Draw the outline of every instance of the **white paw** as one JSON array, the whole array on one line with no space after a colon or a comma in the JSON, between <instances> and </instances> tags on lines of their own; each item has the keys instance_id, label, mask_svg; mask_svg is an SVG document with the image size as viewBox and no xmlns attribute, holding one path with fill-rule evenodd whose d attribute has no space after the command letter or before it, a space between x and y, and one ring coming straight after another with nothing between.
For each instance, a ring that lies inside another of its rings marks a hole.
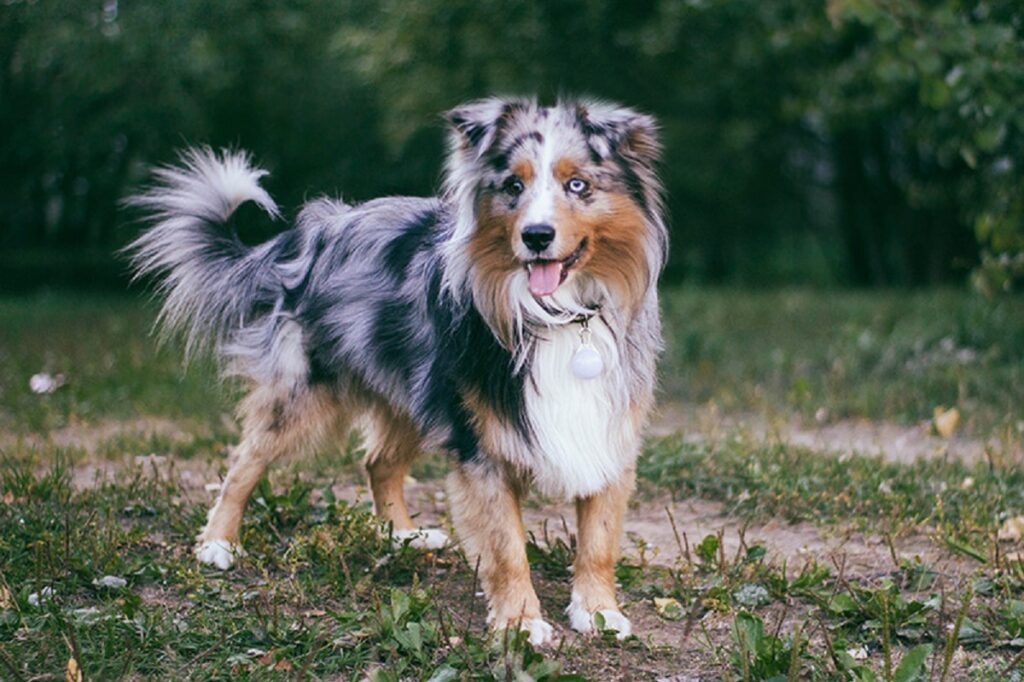
<instances>
[{"instance_id":1,"label":"white paw","mask_svg":"<svg viewBox=\"0 0 1024 682\"><path fill-rule=\"evenodd\" d=\"M449 538L447 534L440 529L430 528L415 528L417 529L398 530L394 530L392 534L392 542L397 547L401 547L408 539L410 546L415 548L425 550L436 550L445 547L449 542Z\"/></svg>"},{"instance_id":2,"label":"white paw","mask_svg":"<svg viewBox=\"0 0 1024 682\"><path fill-rule=\"evenodd\" d=\"M599 613L603 620L602 630L616 631L616 639L623 640L631 635L631 622L617 609L602 609L593 614L583 607L582 598L574 591L567 611L572 629L582 633L590 633L596 629L595 616Z\"/></svg>"},{"instance_id":3,"label":"white paw","mask_svg":"<svg viewBox=\"0 0 1024 682\"><path fill-rule=\"evenodd\" d=\"M597 611L603 618L604 622L603 629L616 632L616 639L620 640L624 640L632 634L631 627L631 623L627 617L619 611L614 609L605 609Z\"/></svg>"},{"instance_id":4,"label":"white paw","mask_svg":"<svg viewBox=\"0 0 1024 682\"><path fill-rule=\"evenodd\" d=\"M520 629L529 633L528 640L532 646L542 646L553 642L554 638L554 632L553 627L541 618L523 620L520 625Z\"/></svg>"},{"instance_id":5,"label":"white paw","mask_svg":"<svg viewBox=\"0 0 1024 682\"><path fill-rule=\"evenodd\" d=\"M226 570L232 567L236 559L245 555L244 549L226 540L212 540L204 542L196 548L196 557L200 563L214 566L221 570Z\"/></svg>"}]
</instances>

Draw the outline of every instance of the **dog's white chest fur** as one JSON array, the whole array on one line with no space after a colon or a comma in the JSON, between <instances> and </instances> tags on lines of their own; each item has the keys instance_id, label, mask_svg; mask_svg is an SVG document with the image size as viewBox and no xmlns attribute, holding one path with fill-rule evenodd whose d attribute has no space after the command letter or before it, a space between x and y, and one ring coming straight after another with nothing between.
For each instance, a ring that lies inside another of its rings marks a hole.
<instances>
[{"instance_id":1,"label":"dog's white chest fur","mask_svg":"<svg viewBox=\"0 0 1024 682\"><path fill-rule=\"evenodd\" d=\"M580 326L576 324L555 327L545 332L535 347L526 388L526 410L535 440L527 453L521 453L521 460L531 471L538 489L546 495L573 497L590 495L597 492L620 477L624 469L635 457L639 442L636 425L630 414L627 387L611 333L604 324L595 319L591 324L593 345L602 355L605 371L594 379L582 379L574 375L571 366L572 357L580 345Z\"/></svg>"}]
</instances>

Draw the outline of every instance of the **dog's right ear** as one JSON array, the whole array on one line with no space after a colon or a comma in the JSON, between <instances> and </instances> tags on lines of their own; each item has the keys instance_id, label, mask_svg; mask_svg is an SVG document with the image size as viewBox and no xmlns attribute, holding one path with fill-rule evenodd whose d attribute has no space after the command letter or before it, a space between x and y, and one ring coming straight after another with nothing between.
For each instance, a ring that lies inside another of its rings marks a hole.
<instances>
[{"instance_id":1,"label":"dog's right ear","mask_svg":"<svg viewBox=\"0 0 1024 682\"><path fill-rule=\"evenodd\" d=\"M448 111L444 116L451 129L453 149L465 152L475 160L479 159L494 143L504 123L517 111L527 109L529 104L526 100L503 98L488 98L467 103Z\"/></svg>"}]
</instances>

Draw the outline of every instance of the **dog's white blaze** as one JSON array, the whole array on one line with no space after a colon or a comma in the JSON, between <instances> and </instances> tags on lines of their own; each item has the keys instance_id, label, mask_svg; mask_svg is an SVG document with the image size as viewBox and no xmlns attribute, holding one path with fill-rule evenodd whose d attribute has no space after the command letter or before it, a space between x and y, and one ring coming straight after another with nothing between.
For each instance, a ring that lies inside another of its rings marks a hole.
<instances>
[{"instance_id":1,"label":"dog's white blaze","mask_svg":"<svg viewBox=\"0 0 1024 682\"><path fill-rule=\"evenodd\" d=\"M544 130L545 138L545 143L541 145L540 155L536 162L536 166L534 170L535 179L531 188L527 194L521 227L538 224L547 224L559 229L555 222L555 208L559 187L554 176L555 133L549 124Z\"/></svg>"},{"instance_id":2,"label":"dog's white blaze","mask_svg":"<svg viewBox=\"0 0 1024 682\"><path fill-rule=\"evenodd\" d=\"M639 436L630 414L627 388L611 332L597 317L591 321L592 343L606 363L606 370L600 377L590 380L579 379L571 370L571 357L580 344L579 325L571 324L550 328L536 344L526 388L526 409L535 438L535 444L523 458L533 475L537 488L546 495L571 497L586 496L596 493L620 478L625 467L632 462L639 445Z\"/></svg>"}]
</instances>

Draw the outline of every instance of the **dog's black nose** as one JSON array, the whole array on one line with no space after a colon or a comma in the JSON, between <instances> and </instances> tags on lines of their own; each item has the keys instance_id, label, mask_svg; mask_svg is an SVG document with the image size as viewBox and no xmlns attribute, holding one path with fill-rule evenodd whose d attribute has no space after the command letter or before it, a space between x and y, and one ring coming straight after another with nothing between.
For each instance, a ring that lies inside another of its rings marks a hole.
<instances>
[{"instance_id":1,"label":"dog's black nose","mask_svg":"<svg viewBox=\"0 0 1024 682\"><path fill-rule=\"evenodd\" d=\"M555 236L555 230L551 225L545 224L533 224L525 227L522 232L522 239L525 245L532 251L538 253L542 252L553 240Z\"/></svg>"}]
</instances>

